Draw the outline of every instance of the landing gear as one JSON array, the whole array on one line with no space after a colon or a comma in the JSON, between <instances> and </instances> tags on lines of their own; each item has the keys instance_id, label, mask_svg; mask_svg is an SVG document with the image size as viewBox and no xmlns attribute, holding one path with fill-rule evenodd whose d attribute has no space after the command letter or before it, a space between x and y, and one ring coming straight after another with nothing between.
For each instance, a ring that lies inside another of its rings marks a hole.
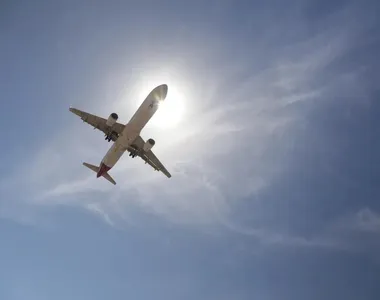
<instances>
[{"instance_id":1,"label":"landing gear","mask_svg":"<svg viewBox=\"0 0 380 300\"><path fill-rule=\"evenodd\" d=\"M129 154L130 157L135 158L138 154L137 150L132 150Z\"/></svg>"},{"instance_id":2,"label":"landing gear","mask_svg":"<svg viewBox=\"0 0 380 300\"><path fill-rule=\"evenodd\" d=\"M138 154L133 152L128 155L131 156L133 158L135 158L137 155Z\"/></svg>"},{"instance_id":3,"label":"landing gear","mask_svg":"<svg viewBox=\"0 0 380 300\"><path fill-rule=\"evenodd\" d=\"M117 133L112 131L113 132L107 133L105 135L105 140L107 140L109 142L113 140L116 140L118 138L118 134Z\"/></svg>"}]
</instances>

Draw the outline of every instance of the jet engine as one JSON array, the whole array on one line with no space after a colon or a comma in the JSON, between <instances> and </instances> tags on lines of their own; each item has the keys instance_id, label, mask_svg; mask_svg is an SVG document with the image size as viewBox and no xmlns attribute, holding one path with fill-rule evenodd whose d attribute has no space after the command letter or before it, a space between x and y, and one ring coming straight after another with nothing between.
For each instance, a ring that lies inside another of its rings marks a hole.
<instances>
[{"instance_id":1,"label":"jet engine","mask_svg":"<svg viewBox=\"0 0 380 300\"><path fill-rule=\"evenodd\" d=\"M155 145L155 141L152 139L148 139L145 143L143 147L143 149L146 153L147 152Z\"/></svg>"},{"instance_id":2,"label":"jet engine","mask_svg":"<svg viewBox=\"0 0 380 300\"><path fill-rule=\"evenodd\" d=\"M115 124L118 119L118 115L116 113L112 113L107 120L106 125L110 127L111 127Z\"/></svg>"}]
</instances>

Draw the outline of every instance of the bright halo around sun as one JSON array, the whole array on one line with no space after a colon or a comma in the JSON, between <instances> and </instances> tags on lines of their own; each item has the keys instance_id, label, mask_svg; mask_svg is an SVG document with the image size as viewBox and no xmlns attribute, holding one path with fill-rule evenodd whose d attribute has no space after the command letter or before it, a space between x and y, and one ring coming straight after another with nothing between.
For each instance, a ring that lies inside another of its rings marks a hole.
<instances>
[{"instance_id":1,"label":"bright halo around sun","mask_svg":"<svg viewBox=\"0 0 380 300\"><path fill-rule=\"evenodd\" d=\"M155 88L163 84L167 85L168 89L166 97L163 101L160 101L158 109L148 123L146 127L161 128L175 128L183 121L187 110L188 99L192 97L189 93L190 90L187 84L188 80L175 68L166 67L165 70L161 69L153 70L152 69L148 72L140 74L138 78L133 85L133 88L130 92L127 98L136 99L128 109L135 111L141 104L150 92Z\"/></svg>"},{"instance_id":2,"label":"bright halo around sun","mask_svg":"<svg viewBox=\"0 0 380 300\"><path fill-rule=\"evenodd\" d=\"M174 127L179 124L183 117L185 109L185 102L186 102L184 94L179 91L174 85L168 84L168 91L166 99L160 102L159 107L152 119L152 125L162 128L167 128Z\"/></svg>"}]
</instances>

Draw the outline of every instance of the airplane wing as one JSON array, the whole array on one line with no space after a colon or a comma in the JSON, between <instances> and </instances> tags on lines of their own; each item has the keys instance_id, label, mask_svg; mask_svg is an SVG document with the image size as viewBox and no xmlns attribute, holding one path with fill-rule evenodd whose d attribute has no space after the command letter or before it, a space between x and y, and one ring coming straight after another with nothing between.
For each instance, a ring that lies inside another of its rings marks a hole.
<instances>
[{"instance_id":1,"label":"airplane wing","mask_svg":"<svg viewBox=\"0 0 380 300\"><path fill-rule=\"evenodd\" d=\"M145 142L141 136L138 136L134 141L131 146L127 147L129 152L137 150L137 155L141 157L144 161L154 168L156 171L160 171L164 174L170 179L171 175L155 155L151 150L145 152L143 149Z\"/></svg>"},{"instance_id":2,"label":"airplane wing","mask_svg":"<svg viewBox=\"0 0 380 300\"><path fill-rule=\"evenodd\" d=\"M101 131L106 134L109 134L111 130L119 135L120 135L124 129L125 125L116 122L110 129L110 127L106 125L107 120L105 119L77 109L73 108L70 107L70 111L81 118L83 121L89 124L95 128L93 129L97 129ZM117 136L112 135L112 140L116 142Z\"/></svg>"}]
</instances>

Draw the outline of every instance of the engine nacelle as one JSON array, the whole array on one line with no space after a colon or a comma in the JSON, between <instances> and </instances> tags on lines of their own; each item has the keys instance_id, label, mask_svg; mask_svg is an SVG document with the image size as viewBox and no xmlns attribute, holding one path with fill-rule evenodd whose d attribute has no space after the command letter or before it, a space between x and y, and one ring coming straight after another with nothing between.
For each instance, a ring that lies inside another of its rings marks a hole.
<instances>
[{"instance_id":1,"label":"engine nacelle","mask_svg":"<svg viewBox=\"0 0 380 300\"><path fill-rule=\"evenodd\" d=\"M155 141L152 139L148 139L145 143L143 147L143 149L146 153L147 152L152 149L152 148L155 144Z\"/></svg>"},{"instance_id":2,"label":"engine nacelle","mask_svg":"<svg viewBox=\"0 0 380 300\"><path fill-rule=\"evenodd\" d=\"M106 125L110 127L111 127L115 124L118 119L118 115L116 113L112 113L107 120Z\"/></svg>"}]
</instances>

